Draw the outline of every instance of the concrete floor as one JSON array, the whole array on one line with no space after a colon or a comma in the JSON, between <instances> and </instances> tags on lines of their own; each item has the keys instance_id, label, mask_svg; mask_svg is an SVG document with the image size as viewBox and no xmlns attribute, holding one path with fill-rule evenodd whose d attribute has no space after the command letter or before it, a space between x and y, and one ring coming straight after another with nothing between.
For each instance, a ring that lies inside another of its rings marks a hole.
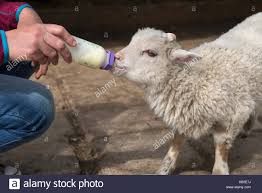
<instances>
[{"instance_id":1,"label":"concrete floor","mask_svg":"<svg viewBox=\"0 0 262 193\"><path fill-rule=\"evenodd\" d=\"M47 133L32 142L0 155L0 162L10 163L21 169L24 174L96 174L111 175L153 174L157 169L168 148L168 143L155 151L153 144L164 136L168 131L161 120L156 119L145 103L143 97L143 93L136 85L125 79L112 76L109 72L94 70L75 64L66 64L62 62L56 67L51 67L48 73L40 82L48 86L55 96L57 113L55 121ZM238 139L230 154L230 166L232 174L262 174L262 127L258 122L254 131L248 138ZM210 174L213 162L213 143L208 139L202 139L198 142L193 142L186 144L180 157L176 174ZM190 48L204 42L213 40L216 36L212 35L206 37L182 40L181 44L186 48ZM110 42L106 41L101 43L108 49L116 51L126 44L122 42ZM97 92L109 81L116 81L110 88L98 97Z\"/></svg>"}]
</instances>

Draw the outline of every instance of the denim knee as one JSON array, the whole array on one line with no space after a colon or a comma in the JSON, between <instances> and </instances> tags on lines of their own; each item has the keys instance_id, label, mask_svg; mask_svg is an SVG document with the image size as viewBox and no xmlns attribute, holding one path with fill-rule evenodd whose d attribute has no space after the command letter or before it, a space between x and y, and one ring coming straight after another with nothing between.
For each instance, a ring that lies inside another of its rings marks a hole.
<instances>
[{"instance_id":1,"label":"denim knee","mask_svg":"<svg viewBox=\"0 0 262 193\"><path fill-rule=\"evenodd\" d=\"M31 129L29 130L32 136L32 137L41 135L43 133L49 128L55 117L55 109L54 100L52 94L48 89L42 87L41 92L33 93L29 96L30 105L32 105L30 110L32 114L31 119L32 120L28 120L31 126L30 127Z\"/></svg>"},{"instance_id":2,"label":"denim knee","mask_svg":"<svg viewBox=\"0 0 262 193\"><path fill-rule=\"evenodd\" d=\"M50 91L44 86L38 83L28 80L4 75L0 75L0 152L6 151L11 149L19 145L29 141L39 136L47 130L50 126L54 119L55 113L54 99Z\"/></svg>"},{"instance_id":3,"label":"denim knee","mask_svg":"<svg viewBox=\"0 0 262 193\"><path fill-rule=\"evenodd\" d=\"M12 135L22 140L26 139L30 139L38 136L46 131L50 126L54 119L55 115L55 110L54 101L53 97L51 93L45 86L38 84L32 84L31 90L27 92L8 93L8 92L0 96L0 132L7 131Z\"/></svg>"}]
</instances>

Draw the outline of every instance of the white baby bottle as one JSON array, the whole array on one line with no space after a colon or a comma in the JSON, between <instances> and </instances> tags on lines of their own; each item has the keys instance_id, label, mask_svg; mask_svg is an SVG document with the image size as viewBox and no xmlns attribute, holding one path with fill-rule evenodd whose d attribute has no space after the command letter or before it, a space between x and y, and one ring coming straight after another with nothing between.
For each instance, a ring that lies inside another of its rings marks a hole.
<instances>
[{"instance_id":1,"label":"white baby bottle","mask_svg":"<svg viewBox=\"0 0 262 193\"><path fill-rule=\"evenodd\" d=\"M80 38L74 36L75 40L77 41L77 45L74 47L67 46L71 53L73 62L92 68L98 69L109 70L112 68L114 63L115 57L113 52L105 50L104 48L98 45Z\"/></svg>"}]
</instances>

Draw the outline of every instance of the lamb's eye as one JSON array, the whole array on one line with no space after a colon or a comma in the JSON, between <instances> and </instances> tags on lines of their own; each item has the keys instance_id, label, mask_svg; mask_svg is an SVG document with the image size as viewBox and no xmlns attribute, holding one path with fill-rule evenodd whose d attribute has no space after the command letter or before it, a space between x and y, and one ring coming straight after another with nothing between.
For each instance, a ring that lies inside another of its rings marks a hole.
<instances>
[{"instance_id":1,"label":"lamb's eye","mask_svg":"<svg viewBox=\"0 0 262 193\"><path fill-rule=\"evenodd\" d=\"M145 50L141 53L143 54L141 55L146 54L150 57L156 57L158 55L155 51L151 50Z\"/></svg>"}]
</instances>

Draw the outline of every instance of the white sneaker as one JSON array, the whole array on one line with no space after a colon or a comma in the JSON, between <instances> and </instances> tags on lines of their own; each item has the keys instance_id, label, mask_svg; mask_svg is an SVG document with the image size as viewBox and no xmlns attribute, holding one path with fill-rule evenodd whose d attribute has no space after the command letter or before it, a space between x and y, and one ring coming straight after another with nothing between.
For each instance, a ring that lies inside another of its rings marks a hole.
<instances>
[{"instance_id":1,"label":"white sneaker","mask_svg":"<svg viewBox=\"0 0 262 193\"><path fill-rule=\"evenodd\" d=\"M10 166L5 166L1 164L0 167L0 174L3 175L22 175L20 170L14 167Z\"/></svg>"}]
</instances>

